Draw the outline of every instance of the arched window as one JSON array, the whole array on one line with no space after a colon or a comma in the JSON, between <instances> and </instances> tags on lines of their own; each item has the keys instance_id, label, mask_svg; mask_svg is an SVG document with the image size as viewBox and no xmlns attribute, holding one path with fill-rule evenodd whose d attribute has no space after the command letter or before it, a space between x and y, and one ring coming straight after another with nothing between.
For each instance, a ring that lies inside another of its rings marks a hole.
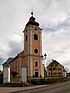
<instances>
[{"instance_id":1,"label":"arched window","mask_svg":"<svg viewBox=\"0 0 70 93\"><path fill-rule=\"evenodd\" d=\"M37 54L38 53L38 49L36 48L35 47L34 52Z\"/></svg>"},{"instance_id":2,"label":"arched window","mask_svg":"<svg viewBox=\"0 0 70 93\"><path fill-rule=\"evenodd\" d=\"M38 40L38 35L36 34L34 34L34 40Z\"/></svg>"},{"instance_id":3,"label":"arched window","mask_svg":"<svg viewBox=\"0 0 70 93\"><path fill-rule=\"evenodd\" d=\"M35 67L38 67L38 63L39 62L35 61Z\"/></svg>"}]
</instances>

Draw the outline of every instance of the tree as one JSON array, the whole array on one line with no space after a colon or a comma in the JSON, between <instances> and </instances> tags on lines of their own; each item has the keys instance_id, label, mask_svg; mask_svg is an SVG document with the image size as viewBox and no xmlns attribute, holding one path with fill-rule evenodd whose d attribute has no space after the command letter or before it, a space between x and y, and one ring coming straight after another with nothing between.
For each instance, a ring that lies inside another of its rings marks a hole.
<instances>
[{"instance_id":1,"label":"tree","mask_svg":"<svg viewBox=\"0 0 70 93\"><path fill-rule=\"evenodd\" d=\"M69 72L69 68L65 67L66 74L67 73Z\"/></svg>"}]
</instances>

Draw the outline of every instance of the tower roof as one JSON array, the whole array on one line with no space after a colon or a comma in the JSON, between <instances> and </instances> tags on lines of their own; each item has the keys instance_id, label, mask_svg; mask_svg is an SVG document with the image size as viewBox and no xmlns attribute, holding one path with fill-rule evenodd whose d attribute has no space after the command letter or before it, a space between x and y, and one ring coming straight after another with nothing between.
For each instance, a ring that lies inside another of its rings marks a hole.
<instances>
[{"instance_id":1,"label":"tower roof","mask_svg":"<svg viewBox=\"0 0 70 93\"><path fill-rule=\"evenodd\" d=\"M39 26L39 23L35 21L35 18L33 16L33 12L31 12L31 16L32 15L29 19L28 24L27 22L26 26L30 25L34 25Z\"/></svg>"}]
</instances>

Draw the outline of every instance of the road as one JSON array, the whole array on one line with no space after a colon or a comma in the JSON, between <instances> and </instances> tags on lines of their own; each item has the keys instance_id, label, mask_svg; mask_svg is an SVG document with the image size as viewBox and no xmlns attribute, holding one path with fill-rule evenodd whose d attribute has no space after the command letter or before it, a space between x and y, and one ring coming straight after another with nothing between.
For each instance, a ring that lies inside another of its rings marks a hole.
<instances>
[{"instance_id":1,"label":"road","mask_svg":"<svg viewBox=\"0 0 70 93\"><path fill-rule=\"evenodd\" d=\"M51 85L46 87L35 89L22 91L16 92L14 93L70 93L70 81L68 82L57 84Z\"/></svg>"}]
</instances>

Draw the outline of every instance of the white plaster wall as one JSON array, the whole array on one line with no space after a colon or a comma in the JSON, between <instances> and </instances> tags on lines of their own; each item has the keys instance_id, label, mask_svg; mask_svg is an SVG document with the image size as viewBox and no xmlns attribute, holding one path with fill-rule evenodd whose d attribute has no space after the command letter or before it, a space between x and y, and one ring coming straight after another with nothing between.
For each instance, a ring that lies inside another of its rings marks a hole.
<instances>
[{"instance_id":1,"label":"white plaster wall","mask_svg":"<svg viewBox=\"0 0 70 93\"><path fill-rule=\"evenodd\" d=\"M3 70L3 83L9 83L10 81L10 67L4 67Z\"/></svg>"},{"instance_id":2,"label":"white plaster wall","mask_svg":"<svg viewBox=\"0 0 70 93\"><path fill-rule=\"evenodd\" d=\"M66 72L63 72L63 77L66 77Z\"/></svg>"},{"instance_id":3,"label":"white plaster wall","mask_svg":"<svg viewBox=\"0 0 70 93\"><path fill-rule=\"evenodd\" d=\"M22 82L26 82L27 81L26 74L26 67L22 67Z\"/></svg>"}]
</instances>

